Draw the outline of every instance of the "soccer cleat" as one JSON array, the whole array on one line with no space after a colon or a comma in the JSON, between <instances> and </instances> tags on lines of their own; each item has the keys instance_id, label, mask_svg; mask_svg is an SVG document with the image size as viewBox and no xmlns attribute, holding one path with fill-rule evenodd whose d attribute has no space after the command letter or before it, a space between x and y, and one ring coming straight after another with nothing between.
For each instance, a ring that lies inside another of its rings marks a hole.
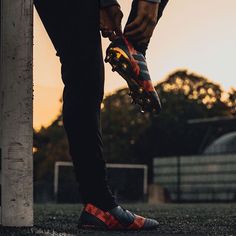
<instances>
[{"instance_id":1,"label":"soccer cleat","mask_svg":"<svg viewBox=\"0 0 236 236\"><path fill-rule=\"evenodd\" d=\"M133 101L141 107L141 112L148 111L156 114L160 113L161 109L161 103L158 95L152 83L148 70L145 58L142 53L136 51L130 42L124 37L120 37L111 43L106 52L105 62L110 63L112 67L112 71L116 71L125 79L128 84L130 91L129 95L132 97Z\"/></svg>"},{"instance_id":2,"label":"soccer cleat","mask_svg":"<svg viewBox=\"0 0 236 236\"><path fill-rule=\"evenodd\" d=\"M156 229L160 224L155 220L142 217L132 213L130 211L126 210L119 206L116 207L108 211L104 211L91 204L86 204L81 214L79 221L78 227L79 229L112 230L145 230Z\"/></svg>"}]
</instances>

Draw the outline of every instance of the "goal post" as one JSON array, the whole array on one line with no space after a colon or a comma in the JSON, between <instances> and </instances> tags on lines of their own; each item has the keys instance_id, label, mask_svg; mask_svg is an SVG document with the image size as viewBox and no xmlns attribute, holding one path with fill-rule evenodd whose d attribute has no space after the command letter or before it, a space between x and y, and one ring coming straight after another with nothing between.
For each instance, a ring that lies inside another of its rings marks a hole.
<instances>
[{"instance_id":1,"label":"goal post","mask_svg":"<svg viewBox=\"0 0 236 236\"><path fill-rule=\"evenodd\" d=\"M33 127L32 123L33 111L33 75L32 71L33 51L33 0L0 0L0 10L1 14L0 25L0 111L0 137L1 159L1 224L4 226L25 227L33 225L33 160L32 156L33 136Z\"/></svg>"},{"instance_id":2,"label":"goal post","mask_svg":"<svg viewBox=\"0 0 236 236\"><path fill-rule=\"evenodd\" d=\"M106 163L108 182L111 188L116 191L125 201L129 200L134 201L138 200L142 201L146 199L148 192L148 166L141 164L124 164ZM62 202L66 203L71 202L77 202L78 188L75 177L73 167L73 163L68 161L59 161L55 162L54 171L54 195L56 202ZM68 187L74 195L69 197L66 195ZM129 196L135 193L135 200ZM132 193L128 192L132 189L133 191Z\"/></svg>"}]
</instances>

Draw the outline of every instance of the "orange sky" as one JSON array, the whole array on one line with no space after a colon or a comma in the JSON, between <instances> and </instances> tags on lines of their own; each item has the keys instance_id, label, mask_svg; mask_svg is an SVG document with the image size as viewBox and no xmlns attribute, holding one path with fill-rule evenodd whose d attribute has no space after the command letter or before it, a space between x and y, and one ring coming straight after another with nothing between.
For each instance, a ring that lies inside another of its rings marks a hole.
<instances>
[{"instance_id":1,"label":"orange sky","mask_svg":"<svg viewBox=\"0 0 236 236\"><path fill-rule=\"evenodd\" d=\"M235 86L236 72L236 29L235 25L236 19L236 0L230 0L225 1L217 0L170 0L164 15L157 28L151 42L147 56L148 65L153 80L156 81L162 80L168 73L178 68L188 68L211 79L221 84L225 90ZM60 66L58 58L55 55L55 51L46 33L36 12L35 13L34 37L34 127L38 130L42 125L47 127L60 111L60 104L59 100L61 96L63 87L60 76ZM106 65L106 75L105 92L108 93L127 84L118 76L110 71L110 67ZM125 0L120 0L125 15L124 22L127 17L131 1ZM105 40L103 43L105 48L109 43Z\"/></svg>"}]
</instances>

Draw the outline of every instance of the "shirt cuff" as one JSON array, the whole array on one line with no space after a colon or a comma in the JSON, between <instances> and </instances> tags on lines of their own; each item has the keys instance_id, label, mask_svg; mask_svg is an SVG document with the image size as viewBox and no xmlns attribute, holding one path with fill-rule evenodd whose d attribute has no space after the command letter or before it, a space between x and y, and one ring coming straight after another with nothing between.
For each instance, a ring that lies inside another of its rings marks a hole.
<instances>
[{"instance_id":1,"label":"shirt cuff","mask_svg":"<svg viewBox=\"0 0 236 236\"><path fill-rule=\"evenodd\" d=\"M100 0L100 7L103 7L101 8L110 6L115 5L119 5L118 1L116 0Z\"/></svg>"}]
</instances>

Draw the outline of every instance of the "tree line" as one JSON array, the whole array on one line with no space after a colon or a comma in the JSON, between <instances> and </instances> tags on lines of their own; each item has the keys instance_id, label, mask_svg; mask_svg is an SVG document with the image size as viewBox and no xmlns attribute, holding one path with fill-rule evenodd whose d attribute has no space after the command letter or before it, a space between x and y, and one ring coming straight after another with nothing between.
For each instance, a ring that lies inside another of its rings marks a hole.
<instances>
[{"instance_id":1,"label":"tree line","mask_svg":"<svg viewBox=\"0 0 236 236\"><path fill-rule=\"evenodd\" d=\"M112 163L131 163L148 164L151 168L153 157L161 157L165 156L199 154L199 147L206 133L205 127L189 125L188 121L194 119L216 117L232 117L236 115L236 90L232 88L229 92L225 92L219 85L202 76L190 72L186 70L179 70L168 75L166 79L155 86L161 98L163 108L162 113L158 116L146 113L142 114L137 106L131 103L131 99L128 95L128 88L118 90L113 93L106 96L103 101L101 114L104 149L104 155L107 162ZM53 174L54 164L57 161L70 161L66 136L63 126L61 113L48 128L42 127L40 131L34 133L34 155L35 177L36 180L47 177L51 179ZM212 138L217 138L217 131ZM221 126L221 133L228 131L223 129L223 131Z\"/></svg>"}]
</instances>

